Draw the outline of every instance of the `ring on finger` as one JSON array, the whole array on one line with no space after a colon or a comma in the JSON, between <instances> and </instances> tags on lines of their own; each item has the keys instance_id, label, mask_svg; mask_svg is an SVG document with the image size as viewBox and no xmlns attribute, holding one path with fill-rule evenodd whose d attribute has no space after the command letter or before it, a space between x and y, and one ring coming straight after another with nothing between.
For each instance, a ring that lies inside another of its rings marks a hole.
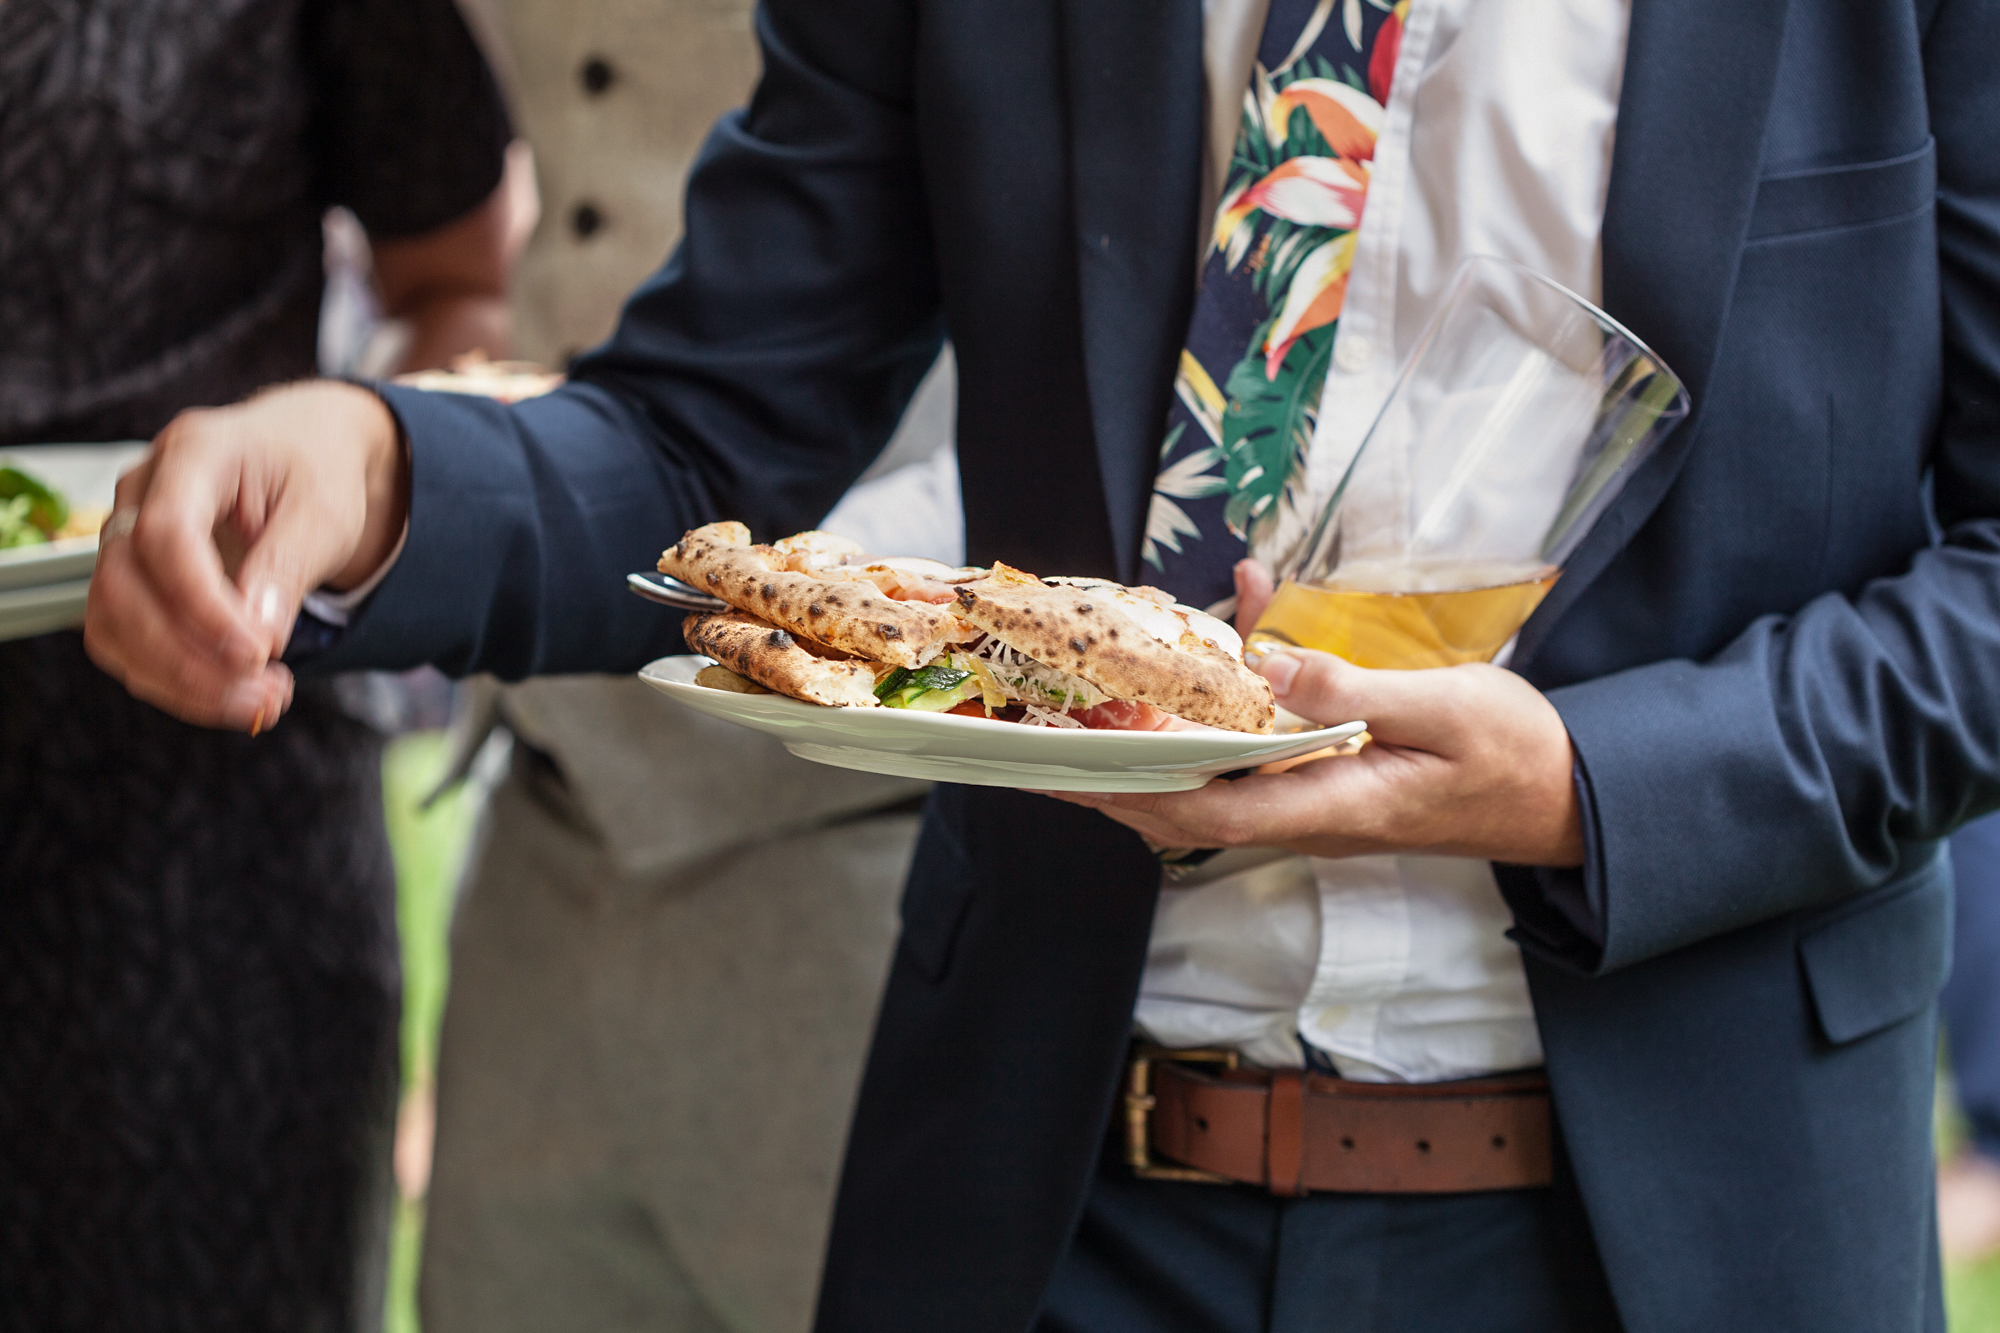
<instances>
[{"instance_id":1,"label":"ring on finger","mask_svg":"<svg viewBox=\"0 0 2000 1333\"><path fill-rule=\"evenodd\" d=\"M129 537L135 528L139 513L138 506L128 506L115 509L105 521L99 533L100 548L118 540Z\"/></svg>"}]
</instances>

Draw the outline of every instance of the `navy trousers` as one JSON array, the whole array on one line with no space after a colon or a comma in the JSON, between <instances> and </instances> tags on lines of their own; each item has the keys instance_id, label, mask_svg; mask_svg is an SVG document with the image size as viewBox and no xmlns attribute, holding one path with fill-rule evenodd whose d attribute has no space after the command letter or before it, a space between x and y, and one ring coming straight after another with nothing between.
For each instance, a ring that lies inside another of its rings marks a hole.
<instances>
[{"instance_id":1,"label":"navy trousers","mask_svg":"<svg viewBox=\"0 0 2000 1333\"><path fill-rule=\"evenodd\" d=\"M1108 1151L1087 1200L1079 1232L1053 1277L1035 1333L1616 1333L1620 1326L1580 1201L1560 1168L1553 1188L1454 1195L1321 1194L1288 1201L1250 1187L1138 1180Z\"/></svg>"},{"instance_id":2,"label":"navy trousers","mask_svg":"<svg viewBox=\"0 0 2000 1333\"><path fill-rule=\"evenodd\" d=\"M1968 1121L1973 1144L1983 1155L2000 1162L2000 815L1990 815L1963 828L1950 841L1957 890L1953 968L1940 1000L1951 1064L1961 1107Z\"/></svg>"}]
</instances>

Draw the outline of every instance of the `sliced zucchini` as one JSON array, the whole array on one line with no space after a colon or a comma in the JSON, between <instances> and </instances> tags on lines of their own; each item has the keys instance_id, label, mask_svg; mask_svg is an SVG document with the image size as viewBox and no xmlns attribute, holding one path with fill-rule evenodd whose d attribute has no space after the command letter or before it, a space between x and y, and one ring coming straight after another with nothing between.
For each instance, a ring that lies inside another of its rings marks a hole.
<instances>
[{"instance_id":1,"label":"sliced zucchini","mask_svg":"<svg viewBox=\"0 0 2000 1333\"><path fill-rule=\"evenodd\" d=\"M980 694L979 682L972 672L944 665L935 664L908 673L900 680L892 674L877 691L885 706L923 711L945 711Z\"/></svg>"},{"instance_id":2,"label":"sliced zucchini","mask_svg":"<svg viewBox=\"0 0 2000 1333\"><path fill-rule=\"evenodd\" d=\"M878 700L886 700L889 695L902 687L912 674L907 668L897 667L882 678L875 688L874 693Z\"/></svg>"},{"instance_id":3,"label":"sliced zucchini","mask_svg":"<svg viewBox=\"0 0 2000 1333\"><path fill-rule=\"evenodd\" d=\"M962 703L980 699L980 692L977 680L969 676L966 680L948 688L924 691L911 696L907 702L897 703L892 700L888 705L919 711L946 712Z\"/></svg>"}]
</instances>

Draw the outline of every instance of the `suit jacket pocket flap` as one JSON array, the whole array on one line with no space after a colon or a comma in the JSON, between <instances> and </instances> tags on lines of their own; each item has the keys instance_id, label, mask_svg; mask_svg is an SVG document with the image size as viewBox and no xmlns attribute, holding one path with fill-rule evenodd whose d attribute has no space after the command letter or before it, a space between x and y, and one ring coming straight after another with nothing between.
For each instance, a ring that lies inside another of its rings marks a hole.
<instances>
[{"instance_id":1,"label":"suit jacket pocket flap","mask_svg":"<svg viewBox=\"0 0 2000 1333\"><path fill-rule=\"evenodd\" d=\"M1941 858L1919 874L1915 883L1891 885L1885 896L1872 895L1852 911L1803 932L1798 947L1821 1028L1829 1041L1837 1044L1856 1040L1915 1015L1932 1002L1945 980L1950 964L1951 903L1949 873Z\"/></svg>"},{"instance_id":2,"label":"suit jacket pocket flap","mask_svg":"<svg viewBox=\"0 0 2000 1333\"><path fill-rule=\"evenodd\" d=\"M1935 142L1929 139L1921 148L1898 157L1869 163L1801 171L1765 177L1759 184L1747 239L1755 240L1884 220L1920 211L1936 200Z\"/></svg>"}]
</instances>

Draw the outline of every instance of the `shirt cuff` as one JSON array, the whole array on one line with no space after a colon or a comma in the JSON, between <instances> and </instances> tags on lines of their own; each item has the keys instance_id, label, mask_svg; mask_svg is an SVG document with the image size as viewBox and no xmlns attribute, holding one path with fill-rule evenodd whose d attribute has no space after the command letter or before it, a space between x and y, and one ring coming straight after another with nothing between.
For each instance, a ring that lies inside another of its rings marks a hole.
<instances>
[{"instance_id":1,"label":"shirt cuff","mask_svg":"<svg viewBox=\"0 0 2000 1333\"><path fill-rule=\"evenodd\" d=\"M346 628L352 616L392 570L407 543L409 527L407 519L392 551L368 578L351 590L338 592L322 588L307 594L303 603L303 611L324 624L338 628Z\"/></svg>"},{"instance_id":2,"label":"shirt cuff","mask_svg":"<svg viewBox=\"0 0 2000 1333\"><path fill-rule=\"evenodd\" d=\"M1503 894L1515 917L1515 926L1509 933L1523 948L1577 971L1595 972L1601 964L1604 950L1606 910L1601 839L1594 795L1580 756L1573 761L1572 773L1584 843L1584 864L1579 867L1546 867L1497 864L1494 869Z\"/></svg>"}]
</instances>

